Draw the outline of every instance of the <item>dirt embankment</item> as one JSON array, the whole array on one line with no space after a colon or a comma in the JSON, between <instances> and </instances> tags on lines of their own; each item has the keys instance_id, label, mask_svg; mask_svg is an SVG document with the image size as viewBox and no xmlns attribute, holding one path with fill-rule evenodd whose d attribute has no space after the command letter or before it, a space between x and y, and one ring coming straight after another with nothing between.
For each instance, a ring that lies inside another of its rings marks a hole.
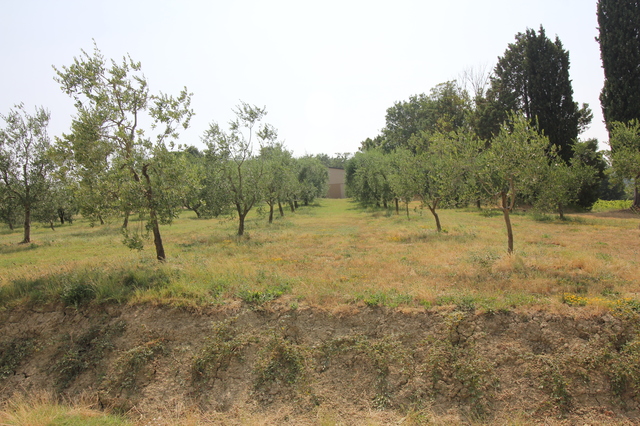
<instances>
[{"instance_id":1,"label":"dirt embankment","mask_svg":"<svg viewBox=\"0 0 640 426\"><path fill-rule=\"evenodd\" d=\"M240 305L194 312L174 308L109 306L73 309L52 306L30 310L22 309L0 313L0 400L7 400L16 393L48 391L70 398L80 395L93 397L101 407L157 418L170 413L198 410L221 423L242 423L244 413L263 413L276 423L311 423L322 413L329 413L337 419L358 419L361 413L379 412L379 418L394 421L427 414L460 422L466 419L535 418L586 419L602 423L639 421L640 351L635 315L622 316L601 312L579 317L541 312L516 313L512 312L481 313L459 310L408 310L345 306L329 311L282 301L258 308Z\"/></svg>"}]
</instances>

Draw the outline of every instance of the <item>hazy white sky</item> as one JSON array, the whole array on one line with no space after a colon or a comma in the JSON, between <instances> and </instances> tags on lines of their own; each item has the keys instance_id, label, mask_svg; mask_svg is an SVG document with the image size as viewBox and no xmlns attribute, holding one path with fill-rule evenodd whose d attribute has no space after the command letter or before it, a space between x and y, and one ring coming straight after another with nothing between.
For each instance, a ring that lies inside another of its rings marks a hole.
<instances>
[{"instance_id":1,"label":"hazy white sky","mask_svg":"<svg viewBox=\"0 0 640 426\"><path fill-rule=\"evenodd\" d=\"M339 0L307 1L301 0L173 1L0 0L2 13L0 24L0 112L4 114L15 104L23 101L29 110L41 105L52 111L51 135L68 131L73 110L72 102L55 84L53 66L69 65L82 48L91 52L93 38L105 57L119 60L127 53L141 64L153 92L161 91L177 95L184 85L194 94L192 105L196 113L190 129L183 133L179 142L200 147L200 137L212 120L224 126L232 117L231 109L241 101L268 107L267 121L278 129L280 138L297 155L356 151L364 138L376 136L384 125L385 111L396 101L408 99L412 94L426 93L437 84L458 77L465 68L492 68L517 33L543 25L549 38L559 37L570 56L575 101L589 103L594 111L594 122L582 138L597 137L604 149L607 137L598 98L603 82L597 35L596 0L425 0L361 1Z\"/></svg>"}]
</instances>

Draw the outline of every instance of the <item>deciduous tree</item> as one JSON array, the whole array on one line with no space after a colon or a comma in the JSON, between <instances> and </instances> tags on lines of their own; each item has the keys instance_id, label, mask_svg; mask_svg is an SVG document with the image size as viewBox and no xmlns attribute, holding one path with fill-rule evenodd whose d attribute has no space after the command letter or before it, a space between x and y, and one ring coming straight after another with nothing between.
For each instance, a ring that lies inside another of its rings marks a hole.
<instances>
[{"instance_id":1,"label":"deciduous tree","mask_svg":"<svg viewBox=\"0 0 640 426\"><path fill-rule=\"evenodd\" d=\"M399 147L409 148L416 151L420 142L425 140L420 138L422 132L431 133L438 131L445 132L459 129L468 126L471 107L471 101L466 91L459 86L456 81L450 81L439 84L430 90L429 96L425 94L413 95L406 101L398 101L386 111L386 124L382 131L382 135L374 139L367 139L362 144L362 149L367 149L371 147L379 147L388 153Z\"/></svg>"}]
</instances>

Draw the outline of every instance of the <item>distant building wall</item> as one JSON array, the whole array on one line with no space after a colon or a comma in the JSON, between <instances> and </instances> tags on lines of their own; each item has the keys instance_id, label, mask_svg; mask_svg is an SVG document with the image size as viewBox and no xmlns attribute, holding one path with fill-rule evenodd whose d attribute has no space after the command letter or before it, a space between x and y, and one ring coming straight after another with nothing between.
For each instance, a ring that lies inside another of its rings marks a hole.
<instances>
[{"instance_id":1,"label":"distant building wall","mask_svg":"<svg viewBox=\"0 0 640 426\"><path fill-rule=\"evenodd\" d=\"M333 198L335 199L346 198L345 185L345 170L337 168L328 168L329 180L329 187L327 195L327 198Z\"/></svg>"}]
</instances>

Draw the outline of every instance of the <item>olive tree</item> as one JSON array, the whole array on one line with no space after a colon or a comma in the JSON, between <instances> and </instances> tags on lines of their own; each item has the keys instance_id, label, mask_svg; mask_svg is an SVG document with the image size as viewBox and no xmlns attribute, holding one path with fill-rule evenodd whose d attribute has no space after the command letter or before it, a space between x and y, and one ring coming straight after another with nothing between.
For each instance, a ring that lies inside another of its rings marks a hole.
<instances>
[{"instance_id":1,"label":"olive tree","mask_svg":"<svg viewBox=\"0 0 640 426\"><path fill-rule=\"evenodd\" d=\"M315 198L325 196L328 190L328 169L318 158L311 156L305 156L297 159L298 183L298 196L305 206L313 202Z\"/></svg>"},{"instance_id":2,"label":"olive tree","mask_svg":"<svg viewBox=\"0 0 640 426\"><path fill-rule=\"evenodd\" d=\"M449 133L436 133L431 136L426 152L420 154L421 171L416 178L417 186L417 193L421 197L423 205L427 206L435 219L437 231L441 232L442 228L437 210L441 207L467 203L476 195L475 172L477 163L477 159L484 142L473 137L472 133L461 131L454 131Z\"/></svg>"},{"instance_id":3,"label":"olive tree","mask_svg":"<svg viewBox=\"0 0 640 426\"><path fill-rule=\"evenodd\" d=\"M267 113L265 109L242 102L233 110L236 116L229 124L230 128L228 132L223 131L216 122L212 122L202 137L202 141L208 146L207 155L208 163L207 167L215 170L218 174L219 179L210 183L224 185L230 202L234 207L238 215L238 236L244 236L246 216L255 205L264 198L264 186L265 168L264 159L259 156L255 143L259 147L263 147L273 144L278 135L276 131L271 125L261 122Z\"/></svg>"},{"instance_id":4,"label":"olive tree","mask_svg":"<svg viewBox=\"0 0 640 426\"><path fill-rule=\"evenodd\" d=\"M640 210L640 121L633 119L627 123L617 122L611 123L611 136L609 141L611 148L609 155L613 169L618 176L633 181L634 187L634 196L633 207Z\"/></svg>"},{"instance_id":5,"label":"olive tree","mask_svg":"<svg viewBox=\"0 0 640 426\"><path fill-rule=\"evenodd\" d=\"M407 148L397 148L394 152L388 154L390 163L389 178L390 187L395 199L396 206L396 214L399 214L399 201L404 202L407 218L409 218L409 204L418 193L417 183L422 170L422 164L420 164L420 158Z\"/></svg>"},{"instance_id":6,"label":"olive tree","mask_svg":"<svg viewBox=\"0 0 640 426\"><path fill-rule=\"evenodd\" d=\"M18 104L5 115L0 115L5 124L0 130L0 177L2 184L0 196L6 200L5 215L9 220L9 225L17 207L21 209L23 216L24 231L22 243L31 243L31 230L32 214L35 208L47 198L50 186L51 175L54 169L53 164L49 156L50 140L46 129L51 115L42 107L36 109L35 114L28 114L23 104Z\"/></svg>"},{"instance_id":7,"label":"olive tree","mask_svg":"<svg viewBox=\"0 0 640 426\"><path fill-rule=\"evenodd\" d=\"M380 206L381 204L386 208L389 201L394 199L389 178L391 173L390 156L386 155L382 149L378 148L373 148L362 152L358 152L346 162L346 182L348 195L364 205L373 205Z\"/></svg>"},{"instance_id":8,"label":"olive tree","mask_svg":"<svg viewBox=\"0 0 640 426\"><path fill-rule=\"evenodd\" d=\"M94 179L94 192L107 180L111 181L115 197L123 202L120 207L126 218L130 212L137 212L146 222L145 229L152 231L157 260L164 261L166 257L159 224L170 223L181 209L181 194L192 184L184 175L186 166L183 158L172 153L180 128L188 128L193 112L190 108L191 94L184 88L177 97L161 93L151 94L146 77L142 74L140 62L134 62L128 54L119 62L106 60L96 45L91 55L83 50L70 66L55 68L57 81L64 92L74 99L77 113L73 120L71 134L64 137L67 141L73 162L87 171L83 178L88 176ZM131 247L141 248L142 243L141 232L130 233L125 230L125 242ZM93 173L97 168L90 163L100 157L100 164L107 170L106 174Z\"/></svg>"},{"instance_id":9,"label":"olive tree","mask_svg":"<svg viewBox=\"0 0 640 426\"><path fill-rule=\"evenodd\" d=\"M520 114L512 114L509 122L505 122L487 150L482 153L480 164L477 174L480 186L487 197L497 203L498 208L502 211L508 236L508 253L513 253L514 245L514 239L510 216L518 199L532 194L542 181L548 171L549 156L547 150L549 146L548 138L538 133L530 121Z\"/></svg>"},{"instance_id":10,"label":"olive tree","mask_svg":"<svg viewBox=\"0 0 640 426\"><path fill-rule=\"evenodd\" d=\"M286 201L292 192L295 192L297 181L296 177L295 160L291 152L286 149L280 142L273 145L262 147L260 155L265 163L264 200L269 207L269 223L273 223L274 210L276 205L278 205L280 216L284 216L284 212L282 206L282 202Z\"/></svg>"},{"instance_id":11,"label":"olive tree","mask_svg":"<svg viewBox=\"0 0 640 426\"><path fill-rule=\"evenodd\" d=\"M535 208L542 211L554 211L558 213L560 219L564 219L564 211L567 206L578 201L581 189L593 183L597 178L597 170L594 168L576 161L572 161L570 165L553 158L548 167L547 172L540 183L539 189L536 193L534 203Z\"/></svg>"}]
</instances>

